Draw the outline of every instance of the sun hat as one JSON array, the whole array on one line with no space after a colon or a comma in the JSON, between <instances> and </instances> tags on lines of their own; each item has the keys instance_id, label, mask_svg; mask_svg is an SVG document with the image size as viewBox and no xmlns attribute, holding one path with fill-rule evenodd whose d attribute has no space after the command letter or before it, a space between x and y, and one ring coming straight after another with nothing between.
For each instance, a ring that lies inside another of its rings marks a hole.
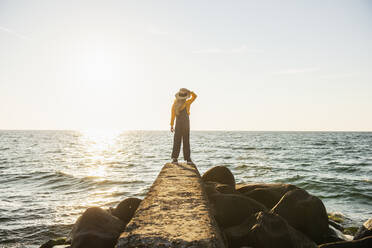
<instances>
[{"instance_id":1,"label":"sun hat","mask_svg":"<svg viewBox=\"0 0 372 248\"><path fill-rule=\"evenodd\" d=\"M185 88L181 88L175 95L176 99L180 99L181 100L186 99L190 97L190 92L189 90Z\"/></svg>"}]
</instances>

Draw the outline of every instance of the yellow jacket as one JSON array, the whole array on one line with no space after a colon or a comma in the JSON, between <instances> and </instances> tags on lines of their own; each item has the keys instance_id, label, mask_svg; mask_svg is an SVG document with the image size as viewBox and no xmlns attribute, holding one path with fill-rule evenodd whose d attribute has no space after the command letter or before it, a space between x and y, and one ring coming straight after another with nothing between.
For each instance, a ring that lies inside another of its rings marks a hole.
<instances>
[{"instance_id":1,"label":"yellow jacket","mask_svg":"<svg viewBox=\"0 0 372 248\"><path fill-rule=\"evenodd\" d=\"M190 106L193 101L197 98L197 96L194 92L190 92L191 96L191 98L185 101L184 105L181 108L181 110L185 108L186 107L187 114L190 115ZM171 115L171 120L170 125L172 126L174 125L174 121L176 116L175 111L175 104L176 100L175 100L172 106Z\"/></svg>"}]
</instances>

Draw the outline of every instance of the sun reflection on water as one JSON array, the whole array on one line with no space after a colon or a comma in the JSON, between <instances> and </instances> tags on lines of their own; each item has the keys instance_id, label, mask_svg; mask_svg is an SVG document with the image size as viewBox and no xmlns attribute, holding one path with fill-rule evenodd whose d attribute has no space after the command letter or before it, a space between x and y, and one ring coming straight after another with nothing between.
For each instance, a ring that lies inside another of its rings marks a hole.
<instances>
[{"instance_id":1,"label":"sun reflection on water","mask_svg":"<svg viewBox=\"0 0 372 248\"><path fill-rule=\"evenodd\" d=\"M93 153L101 153L110 150L115 144L121 132L117 130L99 130L93 129L95 130L87 130L81 131L82 134L84 138L87 143L87 151Z\"/></svg>"},{"instance_id":2,"label":"sun reflection on water","mask_svg":"<svg viewBox=\"0 0 372 248\"><path fill-rule=\"evenodd\" d=\"M117 152L120 145L120 135L124 132L119 130L96 130L85 130L79 131L78 140L80 156L77 163L71 165L67 173L72 175L77 178L80 178L89 185L91 185L84 194L84 197L75 200L72 207L77 206L76 212L79 213L83 209L94 206L104 206L111 203L114 199L113 195L120 190L111 182L115 180L115 174L111 165L112 161L116 161L118 156Z\"/></svg>"},{"instance_id":3,"label":"sun reflection on water","mask_svg":"<svg viewBox=\"0 0 372 248\"><path fill-rule=\"evenodd\" d=\"M109 161L115 150L115 146L118 141L119 136L122 131L116 130L99 130L95 129L93 130L87 130L81 131L82 136L81 138L85 148L85 161L89 161L89 168L86 172L86 176L98 178L103 181L106 174L106 169L105 162Z\"/></svg>"}]
</instances>

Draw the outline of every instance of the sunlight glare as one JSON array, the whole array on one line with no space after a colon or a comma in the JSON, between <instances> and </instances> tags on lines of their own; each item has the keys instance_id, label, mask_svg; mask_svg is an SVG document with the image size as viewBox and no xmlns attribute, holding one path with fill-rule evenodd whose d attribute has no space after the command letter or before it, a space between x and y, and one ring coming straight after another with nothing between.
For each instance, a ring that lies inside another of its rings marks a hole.
<instances>
[{"instance_id":1,"label":"sunlight glare","mask_svg":"<svg viewBox=\"0 0 372 248\"><path fill-rule=\"evenodd\" d=\"M104 165L105 161L110 160L110 152L114 151L114 147L121 132L122 131L116 130L103 130L94 129L81 131L82 135L83 142L85 143L86 156L90 161L91 165L88 170L87 175L88 176L100 178L103 180L106 173L106 166Z\"/></svg>"},{"instance_id":2,"label":"sunlight glare","mask_svg":"<svg viewBox=\"0 0 372 248\"><path fill-rule=\"evenodd\" d=\"M81 131L82 135L83 134L86 144L87 144L86 151L97 157L103 153L112 149L116 142L119 135L120 135L120 131L119 130L107 129L92 129L88 130Z\"/></svg>"}]
</instances>

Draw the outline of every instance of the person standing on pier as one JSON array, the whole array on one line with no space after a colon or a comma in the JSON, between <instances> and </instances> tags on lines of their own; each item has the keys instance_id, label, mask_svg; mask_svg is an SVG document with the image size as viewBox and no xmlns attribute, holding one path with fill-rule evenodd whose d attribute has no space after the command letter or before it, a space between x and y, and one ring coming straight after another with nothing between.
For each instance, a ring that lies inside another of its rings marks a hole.
<instances>
[{"instance_id":1,"label":"person standing on pier","mask_svg":"<svg viewBox=\"0 0 372 248\"><path fill-rule=\"evenodd\" d=\"M193 164L190 155L190 144L189 140L190 132L190 123L189 119L190 111L190 106L192 102L196 99L197 95L193 92L185 88L181 88L175 95L176 98L172 106L171 115L171 129L170 127L171 132L174 132L174 138L173 149L171 157L172 159L172 163L177 163L181 145L181 141L183 141L183 154L184 158L187 162L187 164ZM176 119L175 129L174 126L174 121Z\"/></svg>"}]
</instances>

